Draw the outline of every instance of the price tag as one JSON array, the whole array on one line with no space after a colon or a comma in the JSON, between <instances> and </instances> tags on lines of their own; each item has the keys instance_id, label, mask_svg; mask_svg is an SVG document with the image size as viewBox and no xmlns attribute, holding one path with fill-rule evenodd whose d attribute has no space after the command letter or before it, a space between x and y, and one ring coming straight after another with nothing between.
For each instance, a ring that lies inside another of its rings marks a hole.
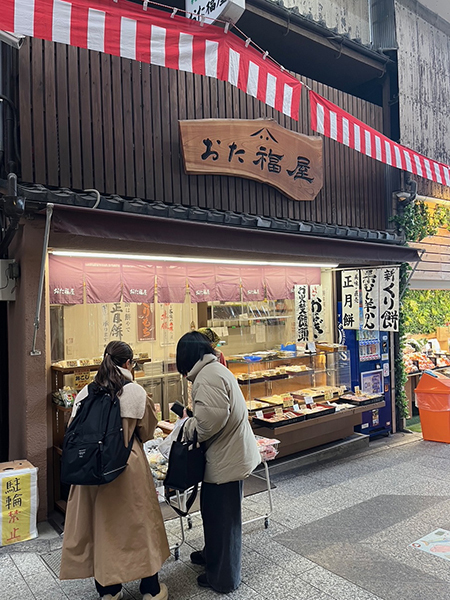
<instances>
[{"instance_id":1,"label":"price tag","mask_svg":"<svg viewBox=\"0 0 450 600\"><path fill-rule=\"evenodd\" d=\"M354 391L357 396L361 395L360 387L359 386L355 386Z\"/></svg>"},{"instance_id":2,"label":"price tag","mask_svg":"<svg viewBox=\"0 0 450 600\"><path fill-rule=\"evenodd\" d=\"M333 392L329 391L326 391L324 397L325 401L331 401L333 397Z\"/></svg>"},{"instance_id":3,"label":"price tag","mask_svg":"<svg viewBox=\"0 0 450 600\"><path fill-rule=\"evenodd\" d=\"M263 413L263 411L259 410L260 411L256 411L256 416L258 419L262 419L264 418Z\"/></svg>"},{"instance_id":4,"label":"price tag","mask_svg":"<svg viewBox=\"0 0 450 600\"><path fill-rule=\"evenodd\" d=\"M304 400L306 405L308 406L312 406L310 405L314 404L314 401L312 396L305 396Z\"/></svg>"},{"instance_id":5,"label":"price tag","mask_svg":"<svg viewBox=\"0 0 450 600\"><path fill-rule=\"evenodd\" d=\"M277 416L281 416L283 415L283 411L282 407L278 406L279 407L275 407L275 413Z\"/></svg>"},{"instance_id":6,"label":"price tag","mask_svg":"<svg viewBox=\"0 0 450 600\"><path fill-rule=\"evenodd\" d=\"M316 343L314 342L307 342L307 348L310 352L315 353L316 351Z\"/></svg>"},{"instance_id":7,"label":"price tag","mask_svg":"<svg viewBox=\"0 0 450 600\"><path fill-rule=\"evenodd\" d=\"M89 383L90 377L90 371L88 370L85 370L81 371L75 372L74 382L74 386L77 391L81 390L85 385Z\"/></svg>"},{"instance_id":8,"label":"price tag","mask_svg":"<svg viewBox=\"0 0 450 600\"><path fill-rule=\"evenodd\" d=\"M293 409L295 412L299 412L299 408L298 404L294 404L293 407Z\"/></svg>"}]
</instances>

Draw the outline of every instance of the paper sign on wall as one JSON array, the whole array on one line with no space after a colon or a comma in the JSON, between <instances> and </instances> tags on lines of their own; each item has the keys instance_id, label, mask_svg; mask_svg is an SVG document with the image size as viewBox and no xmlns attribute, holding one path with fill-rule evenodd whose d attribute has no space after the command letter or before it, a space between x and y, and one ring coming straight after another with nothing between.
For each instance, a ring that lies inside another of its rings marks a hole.
<instances>
[{"instance_id":1,"label":"paper sign on wall","mask_svg":"<svg viewBox=\"0 0 450 600\"><path fill-rule=\"evenodd\" d=\"M8 546L15 543L37 538L36 520L38 503L37 498L37 469L25 461L13 461L9 463L1 463L0 468L0 491L1 495L0 526L0 546Z\"/></svg>"},{"instance_id":2,"label":"paper sign on wall","mask_svg":"<svg viewBox=\"0 0 450 600\"><path fill-rule=\"evenodd\" d=\"M319 341L323 340L324 334L324 299L322 287L323 286L315 284L310 286L311 307L313 331L313 337L315 341Z\"/></svg>"},{"instance_id":3,"label":"paper sign on wall","mask_svg":"<svg viewBox=\"0 0 450 600\"><path fill-rule=\"evenodd\" d=\"M379 330L379 317L380 313L379 308L379 269L363 269L361 275L362 298L363 316L363 322L362 329L370 331L375 331Z\"/></svg>"},{"instance_id":4,"label":"paper sign on wall","mask_svg":"<svg viewBox=\"0 0 450 600\"><path fill-rule=\"evenodd\" d=\"M342 325L344 329L359 329L359 270L346 270L342 272L341 292L342 302Z\"/></svg>"},{"instance_id":5,"label":"paper sign on wall","mask_svg":"<svg viewBox=\"0 0 450 600\"><path fill-rule=\"evenodd\" d=\"M380 327L382 331L398 331L399 313L399 267L387 268L380 269Z\"/></svg>"},{"instance_id":6,"label":"paper sign on wall","mask_svg":"<svg viewBox=\"0 0 450 600\"><path fill-rule=\"evenodd\" d=\"M295 309L296 342L303 342L308 341L309 335L308 301L308 285L294 285Z\"/></svg>"}]
</instances>

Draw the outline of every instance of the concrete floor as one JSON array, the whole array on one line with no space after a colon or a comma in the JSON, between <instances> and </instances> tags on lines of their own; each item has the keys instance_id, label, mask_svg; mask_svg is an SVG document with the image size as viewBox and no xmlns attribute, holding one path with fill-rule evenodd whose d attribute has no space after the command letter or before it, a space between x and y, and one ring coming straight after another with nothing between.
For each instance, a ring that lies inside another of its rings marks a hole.
<instances>
[{"instance_id":1,"label":"concrete floor","mask_svg":"<svg viewBox=\"0 0 450 600\"><path fill-rule=\"evenodd\" d=\"M234 600L278 599L295 600L450 600L450 563L442 558L410 548L409 544L438 528L450 529L450 445L424 442L419 434L399 434L370 443L369 448L351 457L324 464L299 468L273 476L275 509L268 530L261 521L245 525L242 583L237 591L227 596ZM51 568L57 569L61 538L45 523L37 540L0 549L0 598L11 600L33 599L38 600L93 600L98 597L91 581L59 582ZM170 558L161 570L161 580L167 583L171 600L209 600L223 596L197 587L196 576L203 570L189 563L189 552L202 547L201 519L196 513L193 517L193 528L187 531L187 544L182 546L179 561ZM267 491L244 499L244 520L264 514L268 507ZM166 523L170 544L179 540L179 522L174 520ZM125 600L140 599L137 582L125 585Z\"/></svg>"}]
</instances>

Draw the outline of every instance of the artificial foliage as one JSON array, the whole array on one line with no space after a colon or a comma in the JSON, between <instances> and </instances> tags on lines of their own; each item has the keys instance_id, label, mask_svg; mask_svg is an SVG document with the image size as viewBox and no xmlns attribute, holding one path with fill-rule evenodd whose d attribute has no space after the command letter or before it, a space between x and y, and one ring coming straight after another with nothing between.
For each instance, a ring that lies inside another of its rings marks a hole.
<instances>
[{"instance_id":1,"label":"artificial foliage","mask_svg":"<svg viewBox=\"0 0 450 600\"><path fill-rule=\"evenodd\" d=\"M437 327L446 326L450 321L450 290L413 290L409 289L405 294L403 301L403 307L405 327L408 333L419 335L426 335L434 332Z\"/></svg>"},{"instance_id":2,"label":"artificial foliage","mask_svg":"<svg viewBox=\"0 0 450 600\"><path fill-rule=\"evenodd\" d=\"M450 208L441 205L431 208L422 201L417 201L404 206L400 204L398 214L391 219L396 225L398 230L405 234L406 241L418 242L427 237L437 235L439 227L449 228L450 224Z\"/></svg>"},{"instance_id":3,"label":"artificial foliage","mask_svg":"<svg viewBox=\"0 0 450 600\"><path fill-rule=\"evenodd\" d=\"M408 418L408 406L405 389L407 378L403 360L406 333L429 333L435 330L436 326L442 325L449 320L450 292L406 290L411 267L407 263L403 263L400 268L400 296L399 333L395 341L395 394L398 419ZM398 214L392 219L399 231L405 235L406 242L418 242L429 236L437 235L439 227L450 229L450 208L440 205L430 209L423 201L417 201L404 206L400 206Z\"/></svg>"},{"instance_id":4,"label":"artificial foliage","mask_svg":"<svg viewBox=\"0 0 450 600\"><path fill-rule=\"evenodd\" d=\"M400 268L399 288L401 301L400 303L399 326L399 331L394 343L395 361L394 367L395 375L395 399L397 410L397 418L400 420L408 417L408 403L406 395L405 388L407 381L407 376L404 365L403 358L405 343L406 328L405 324L404 295L403 295L408 284L408 279L411 268L408 263L403 263Z\"/></svg>"}]
</instances>

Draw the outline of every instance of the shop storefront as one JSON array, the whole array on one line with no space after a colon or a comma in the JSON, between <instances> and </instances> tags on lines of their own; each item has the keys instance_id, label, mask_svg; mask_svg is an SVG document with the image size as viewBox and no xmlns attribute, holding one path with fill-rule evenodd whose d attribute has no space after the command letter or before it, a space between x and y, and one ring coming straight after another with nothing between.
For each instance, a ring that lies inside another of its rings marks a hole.
<instances>
[{"instance_id":1,"label":"shop storefront","mask_svg":"<svg viewBox=\"0 0 450 600\"><path fill-rule=\"evenodd\" d=\"M290 76L293 96L277 94L275 104L269 93L250 96L227 81L118 56L37 39L25 40L18 68L23 181L18 193L25 199L26 213L8 255L21 265L15 301L9 308L9 404L10 458L26 457L39 468L41 519L64 497L57 478L60 446L69 407L54 402L70 403L70 391L92 378L108 339L123 339L133 346L139 366L135 376L153 395L163 419L170 419L169 402L187 399L187 391L174 366L176 342L185 331L202 326L212 326L224 343L221 348L249 403L249 416L262 432L269 428L266 417L305 403L298 399L289 406L284 395L307 389L301 396L329 402L353 387L343 342L339 338L338 303L340 299L339 269L394 265L417 260L417 251L401 245L403 240L386 227L392 212L385 165L332 140L311 133L308 95L298 79ZM349 408L286 424L284 433L277 426L281 456L348 436L361 421L364 407ZM341 106L377 130L383 129L382 108L309 80L308 85L326 95L338 98ZM45 282L40 313L35 319L46 224L50 227L49 252L44 252ZM260 71L273 83L265 57L260 57ZM323 301L320 317L311 303L317 297ZM55 204L51 223L45 213L49 203ZM314 322L322 330L315 339ZM182 126L194 132L186 138Z\"/></svg>"},{"instance_id":2,"label":"shop storefront","mask_svg":"<svg viewBox=\"0 0 450 600\"><path fill-rule=\"evenodd\" d=\"M252 425L259 434L280 439L280 457L348 437L364 422L364 415L386 407L385 399L376 394L371 406L345 403L336 404L336 400L354 390L350 353L339 335L338 311L342 265L398 264L416 251L393 245L295 234L132 215L55 205L46 264L45 309L39 333L46 341L45 366L38 380L46 386L52 437L47 437L50 505L64 510L68 490L58 481L62 439L75 392L94 377L106 344L112 339L122 339L132 345L137 363L135 378L153 396L162 420L171 421L176 418L168 409L173 401L190 402L186 383L175 368L176 342L185 331L210 326L221 339L220 347L246 398ZM45 217L38 213L25 229L43 232ZM392 412L391 388L388 410Z\"/></svg>"}]
</instances>

